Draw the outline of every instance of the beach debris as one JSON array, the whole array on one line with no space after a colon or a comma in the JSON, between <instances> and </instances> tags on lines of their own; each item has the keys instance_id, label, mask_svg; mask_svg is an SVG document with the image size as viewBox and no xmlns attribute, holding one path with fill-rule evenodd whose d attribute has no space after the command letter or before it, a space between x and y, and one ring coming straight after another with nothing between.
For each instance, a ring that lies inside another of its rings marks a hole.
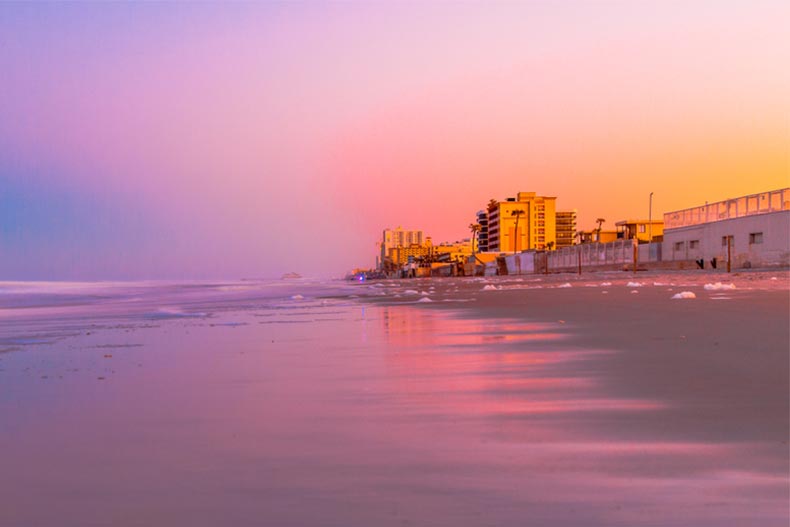
<instances>
[{"instance_id":1,"label":"beach debris","mask_svg":"<svg viewBox=\"0 0 790 527\"><path fill-rule=\"evenodd\" d=\"M704 285L704 289L709 291L732 290L736 289L735 283L728 283L730 284L719 282L714 283L707 283Z\"/></svg>"},{"instance_id":2,"label":"beach debris","mask_svg":"<svg viewBox=\"0 0 790 527\"><path fill-rule=\"evenodd\" d=\"M302 295L298 294L290 296L291 300L301 300L305 298Z\"/></svg>"},{"instance_id":3,"label":"beach debris","mask_svg":"<svg viewBox=\"0 0 790 527\"><path fill-rule=\"evenodd\" d=\"M423 297L418 300L418 302L422 303L431 302L433 301L428 297Z\"/></svg>"},{"instance_id":4,"label":"beach debris","mask_svg":"<svg viewBox=\"0 0 790 527\"><path fill-rule=\"evenodd\" d=\"M498 288L494 285L490 284L483 286L482 291L498 290L496 289Z\"/></svg>"},{"instance_id":5,"label":"beach debris","mask_svg":"<svg viewBox=\"0 0 790 527\"><path fill-rule=\"evenodd\" d=\"M774 281L778 280L778 278L774 276L775 277L771 277L770 280Z\"/></svg>"},{"instance_id":6,"label":"beach debris","mask_svg":"<svg viewBox=\"0 0 790 527\"><path fill-rule=\"evenodd\" d=\"M603 282L599 285L606 287L610 286L613 284L610 282Z\"/></svg>"},{"instance_id":7,"label":"beach debris","mask_svg":"<svg viewBox=\"0 0 790 527\"><path fill-rule=\"evenodd\" d=\"M103 357L106 358L111 358L114 356L111 354L104 354Z\"/></svg>"},{"instance_id":8,"label":"beach debris","mask_svg":"<svg viewBox=\"0 0 790 527\"><path fill-rule=\"evenodd\" d=\"M560 288L569 288L573 286L570 283L566 282L566 283L561 284L556 287Z\"/></svg>"},{"instance_id":9,"label":"beach debris","mask_svg":"<svg viewBox=\"0 0 790 527\"><path fill-rule=\"evenodd\" d=\"M602 294L608 294L608 291L604 290L603 292L602 290Z\"/></svg>"},{"instance_id":10,"label":"beach debris","mask_svg":"<svg viewBox=\"0 0 790 527\"><path fill-rule=\"evenodd\" d=\"M676 294L671 297L671 299L692 299L696 298L696 297L695 293L688 291L683 291L681 292Z\"/></svg>"},{"instance_id":11,"label":"beach debris","mask_svg":"<svg viewBox=\"0 0 790 527\"><path fill-rule=\"evenodd\" d=\"M630 281L625 285L628 287L632 288L643 287L644 284L639 282L630 282Z\"/></svg>"}]
</instances>

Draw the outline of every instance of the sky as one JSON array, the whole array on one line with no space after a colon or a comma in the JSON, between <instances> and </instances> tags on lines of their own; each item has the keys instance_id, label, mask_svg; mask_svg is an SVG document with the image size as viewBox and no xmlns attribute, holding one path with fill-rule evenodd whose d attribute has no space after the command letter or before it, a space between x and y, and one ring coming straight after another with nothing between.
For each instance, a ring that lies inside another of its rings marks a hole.
<instances>
[{"instance_id":1,"label":"sky","mask_svg":"<svg viewBox=\"0 0 790 527\"><path fill-rule=\"evenodd\" d=\"M355 267L373 266L384 227L420 228L436 242L467 238L474 213L490 201L529 191L556 197L558 209L577 209L580 228L592 228L600 216L611 229L619 219L648 217L649 193L653 192L653 215L790 185L790 4L785 2L721 1L641 1L139 3L0 3L0 280L218 279L276 277L291 270L310 276L338 276Z\"/></svg>"}]
</instances>

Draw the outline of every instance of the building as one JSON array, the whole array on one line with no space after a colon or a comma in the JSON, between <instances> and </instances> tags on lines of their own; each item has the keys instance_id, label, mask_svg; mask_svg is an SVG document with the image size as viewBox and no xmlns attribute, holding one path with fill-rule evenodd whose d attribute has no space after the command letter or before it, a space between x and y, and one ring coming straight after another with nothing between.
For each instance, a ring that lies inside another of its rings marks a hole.
<instances>
[{"instance_id":1,"label":"building","mask_svg":"<svg viewBox=\"0 0 790 527\"><path fill-rule=\"evenodd\" d=\"M478 241L477 252L488 252L488 214L486 210L481 210L476 213L476 221L480 226L480 230L478 233Z\"/></svg>"},{"instance_id":2,"label":"building","mask_svg":"<svg viewBox=\"0 0 790 527\"><path fill-rule=\"evenodd\" d=\"M438 262L465 262L472 253L472 238L454 242L445 242L432 246L431 259Z\"/></svg>"},{"instance_id":3,"label":"building","mask_svg":"<svg viewBox=\"0 0 790 527\"><path fill-rule=\"evenodd\" d=\"M592 229L594 230L579 231L577 234L579 244L592 243L608 243L618 239L618 231L614 230L604 230Z\"/></svg>"},{"instance_id":4,"label":"building","mask_svg":"<svg viewBox=\"0 0 790 527\"><path fill-rule=\"evenodd\" d=\"M733 268L767 267L778 266L785 267L790 265L790 188L745 196L664 214L663 260L680 261L695 261L705 267L718 267L729 262Z\"/></svg>"},{"instance_id":5,"label":"building","mask_svg":"<svg viewBox=\"0 0 790 527\"><path fill-rule=\"evenodd\" d=\"M556 243L555 248L560 248L572 246L575 242L577 222L577 212L575 209L571 211L557 211L555 215L556 235Z\"/></svg>"},{"instance_id":6,"label":"building","mask_svg":"<svg viewBox=\"0 0 790 527\"><path fill-rule=\"evenodd\" d=\"M499 202L492 200L489 204L487 212L488 220L488 251L499 252L517 252L532 249L543 250L556 244L556 197L538 196L533 192L519 192L515 198L510 198Z\"/></svg>"},{"instance_id":7,"label":"building","mask_svg":"<svg viewBox=\"0 0 790 527\"><path fill-rule=\"evenodd\" d=\"M390 251L397 248L422 247L425 243L425 238L422 230L403 230L400 226L395 229L385 229L383 232L382 241L380 249L380 261L382 264L388 259L390 259Z\"/></svg>"},{"instance_id":8,"label":"building","mask_svg":"<svg viewBox=\"0 0 790 527\"><path fill-rule=\"evenodd\" d=\"M383 231L382 254L385 254L388 249L396 247L408 247L414 245L423 245L424 241L424 235L422 230L405 230L400 227L393 229L386 229Z\"/></svg>"},{"instance_id":9,"label":"building","mask_svg":"<svg viewBox=\"0 0 790 527\"><path fill-rule=\"evenodd\" d=\"M663 220L623 220L615 223L618 234L617 239L632 239L636 238L639 242L661 241L663 234L664 224Z\"/></svg>"},{"instance_id":10,"label":"building","mask_svg":"<svg viewBox=\"0 0 790 527\"><path fill-rule=\"evenodd\" d=\"M384 261L385 263L384 268L389 270L400 267L408 262L429 257L432 253L432 247L428 245L412 245L407 247L394 247L389 249Z\"/></svg>"}]
</instances>

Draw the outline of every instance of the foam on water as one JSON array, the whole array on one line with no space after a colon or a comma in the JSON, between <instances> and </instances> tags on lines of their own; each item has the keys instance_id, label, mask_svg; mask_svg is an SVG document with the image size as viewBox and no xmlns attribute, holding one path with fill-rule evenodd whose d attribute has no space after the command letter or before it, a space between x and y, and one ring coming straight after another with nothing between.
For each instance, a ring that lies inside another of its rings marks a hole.
<instances>
[{"instance_id":1,"label":"foam on water","mask_svg":"<svg viewBox=\"0 0 790 527\"><path fill-rule=\"evenodd\" d=\"M695 293L688 291L683 291L672 296L671 299L692 299L696 298L696 297Z\"/></svg>"},{"instance_id":2,"label":"foam on water","mask_svg":"<svg viewBox=\"0 0 790 527\"><path fill-rule=\"evenodd\" d=\"M732 290L736 289L735 283L728 283L730 284L719 282L714 283L707 283L704 285L704 289L709 291Z\"/></svg>"}]
</instances>

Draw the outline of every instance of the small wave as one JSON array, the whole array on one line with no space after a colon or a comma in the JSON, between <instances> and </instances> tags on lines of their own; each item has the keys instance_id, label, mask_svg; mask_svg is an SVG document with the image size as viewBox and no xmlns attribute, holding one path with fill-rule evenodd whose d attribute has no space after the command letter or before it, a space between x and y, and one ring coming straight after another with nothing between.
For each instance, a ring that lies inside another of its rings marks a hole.
<instances>
[{"instance_id":1,"label":"small wave","mask_svg":"<svg viewBox=\"0 0 790 527\"><path fill-rule=\"evenodd\" d=\"M188 313L179 309L171 308L162 308L157 311L145 314L143 318L154 320L188 318L204 318L210 316L206 313L202 312L196 312Z\"/></svg>"}]
</instances>

